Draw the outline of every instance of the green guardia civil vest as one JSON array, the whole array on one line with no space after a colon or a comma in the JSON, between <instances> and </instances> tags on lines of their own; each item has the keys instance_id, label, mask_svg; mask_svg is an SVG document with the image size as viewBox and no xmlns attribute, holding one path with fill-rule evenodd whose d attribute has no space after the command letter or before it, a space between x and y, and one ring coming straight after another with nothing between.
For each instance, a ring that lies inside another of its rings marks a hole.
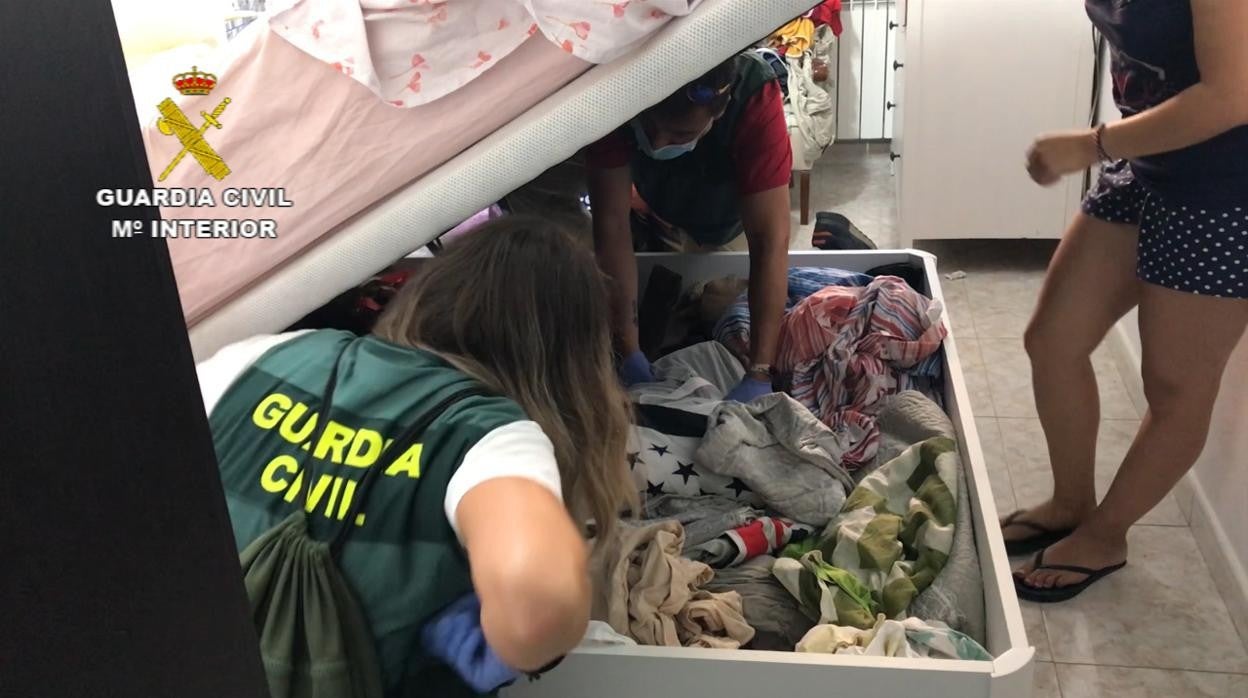
<instances>
[{"instance_id":1,"label":"green guardia civil vest","mask_svg":"<svg viewBox=\"0 0 1248 698\"><path fill-rule=\"evenodd\" d=\"M440 698L476 695L447 667L428 658L419 647L419 630L431 616L471 589L468 562L444 513L444 499L450 478L469 449L491 430L528 418L516 403L504 398L473 395L452 405L408 448L396 443L381 463L376 462L386 445L433 405L475 384L473 380L431 353L341 331L320 331L302 335L269 351L239 377L211 412L210 423L237 547L240 552L289 517L306 500L308 533L322 541L343 525L359 480L369 468L383 468L340 553L339 567L371 630L386 695ZM328 422L318 430L322 396L336 359L340 362ZM299 472L306 455L311 477Z\"/></svg>"},{"instance_id":2,"label":"green guardia civil vest","mask_svg":"<svg viewBox=\"0 0 1248 698\"><path fill-rule=\"evenodd\" d=\"M635 147L631 163L633 183L642 199L663 220L684 230L699 244L713 246L726 244L739 236L743 230L732 145L737 133L737 125L749 101L769 82L776 79L775 73L765 60L751 51L735 56L737 74L731 93L732 97L724 113L700 140L693 151L671 160L656 160ZM636 142L631 128L627 124L621 131L630 142Z\"/></svg>"}]
</instances>

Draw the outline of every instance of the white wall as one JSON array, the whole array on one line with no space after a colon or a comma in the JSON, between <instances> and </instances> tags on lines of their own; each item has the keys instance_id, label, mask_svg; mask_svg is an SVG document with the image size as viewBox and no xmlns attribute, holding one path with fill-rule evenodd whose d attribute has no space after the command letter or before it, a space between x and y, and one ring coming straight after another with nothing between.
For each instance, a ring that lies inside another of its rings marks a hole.
<instances>
[{"instance_id":1,"label":"white wall","mask_svg":"<svg viewBox=\"0 0 1248 698\"><path fill-rule=\"evenodd\" d=\"M1188 516L1191 530L1218 590L1227 605L1230 616L1242 637L1248 638L1248 429L1248 390L1248 334L1241 341L1229 363L1214 412L1210 436L1202 455L1186 479L1175 491L1181 506Z\"/></svg>"},{"instance_id":2,"label":"white wall","mask_svg":"<svg viewBox=\"0 0 1248 698\"><path fill-rule=\"evenodd\" d=\"M1228 366L1215 409L1209 442L1193 470L1194 487L1198 505L1207 507L1206 515L1219 527L1226 540L1218 542L1230 548L1223 551L1229 556L1234 576L1244 595L1248 597L1248 428L1248 357L1248 336L1240 343Z\"/></svg>"}]
</instances>

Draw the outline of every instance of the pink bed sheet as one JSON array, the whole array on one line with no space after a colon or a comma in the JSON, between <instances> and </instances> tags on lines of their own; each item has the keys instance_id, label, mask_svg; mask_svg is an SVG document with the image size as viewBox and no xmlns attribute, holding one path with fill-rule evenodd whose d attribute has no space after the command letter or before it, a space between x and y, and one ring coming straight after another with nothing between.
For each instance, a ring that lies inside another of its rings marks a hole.
<instances>
[{"instance_id":1,"label":"pink bed sheet","mask_svg":"<svg viewBox=\"0 0 1248 698\"><path fill-rule=\"evenodd\" d=\"M189 156L158 187L209 188L218 204L215 208L162 207L164 219L229 218L273 219L277 225L277 239L244 239L172 238L168 243L188 327L327 236L343 221L443 163L513 119L591 66L538 35L529 39L477 79L445 97L418 107L400 109L381 102L368 88L294 47L266 27L255 36L252 45L219 74L219 83L210 95L182 97L178 104L196 126L227 96L231 101L219 118L223 129L208 128L205 138L232 170L222 182L212 178ZM282 187L291 206L224 208L222 194L226 188ZM162 134L154 122L144 127L144 139L154 180L182 148L176 138Z\"/></svg>"}]
</instances>

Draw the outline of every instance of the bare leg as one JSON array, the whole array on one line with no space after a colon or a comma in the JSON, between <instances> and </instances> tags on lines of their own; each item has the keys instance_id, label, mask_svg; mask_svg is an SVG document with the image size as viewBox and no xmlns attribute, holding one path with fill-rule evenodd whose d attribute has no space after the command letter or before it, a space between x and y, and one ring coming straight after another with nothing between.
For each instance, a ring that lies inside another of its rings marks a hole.
<instances>
[{"instance_id":1,"label":"bare leg","mask_svg":"<svg viewBox=\"0 0 1248 698\"><path fill-rule=\"evenodd\" d=\"M1137 227L1112 224L1079 213L1072 222L1050 265L1036 310L1024 338L1032 366L1035 400L1047 441L1054 478L1054 497L1026 511L1019 519L1053 529L1077 526L1095 507L1094 466L1100 402L1090 356L1114 323L1136 304L1140 285L1135 276ZM1025 526L1013 525L1003 528L1005 540L1017 540L1035 533Z\"/></svg>"},{"instance_id":2,"label":"bare leg","mask_svg":"<svg viewBox=\"0 0 1248 698\"><path fill-rule=\"evenodd\" d=\"M1143 346L1143 375L1149 411L1104 500L1071 536L1049 548L1044 562L1099 569L1126 559L1126 531L1161 500L1196 461L1206 441L1210 420L1226 363L1248 325L1248 301L1197 296L1146 284L1140 296L1140 327ZM1032 571L1030 563L1021 570L1031 585L1041 587L1064 586L1081 581L1083 574L1046 570Z\"/></svg>"}]
</instances>

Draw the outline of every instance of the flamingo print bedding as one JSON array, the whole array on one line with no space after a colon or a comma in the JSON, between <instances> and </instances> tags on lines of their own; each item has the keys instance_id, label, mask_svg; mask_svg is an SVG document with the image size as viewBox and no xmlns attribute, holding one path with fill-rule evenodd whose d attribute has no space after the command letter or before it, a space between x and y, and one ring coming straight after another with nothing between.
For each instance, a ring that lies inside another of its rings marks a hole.
<instances>
[{"instance_id":1,"label":"flamingo print bedding","mask_svg":"<svg viewBox=\"0 0 1248 698\"><path fill-rule=\"evenodd\" d=\"M571 56L592 63L606 63L627 53L672 18L687 15L701 0L299 0L272 15L273 30L298 48L366 86L383 101L399 108L425 104L459 89L519 47L528 38L540 34Z\"/></svg>"},{"instance_id":2,"label":"flamingo print bedding","mask_svg":"<svg viewBox=\"0 0 1248 698\"><path fill-rule=\"evenodd\" d=\"M226 65L198 67L218 76L211 95L181 95L175 102L196 126L201 112L213 114L222 127L207 129L204 138L228 165L229 175L217 181L188 157L157 183L158 187L209 189L218 207L161 207L161 218L181 220L229 218L270 219L276 224L276 239L173 237L168 242L186 321L190 327L273 271L315 245L347 219L437 167L527 110L600 60L608 60L630 50L671 19L697 6L697 0L637 0L611 3L570 0L449 0L442 2L303 0L276 9L267 22L257 22L235 41L245 44ZM154 120L142 128L153 180L158 179L183 146ZM282 187L286 205L221 208L226 189ZM216 115L226 97L230 102Z\"/></svg>"}]
</instances>

